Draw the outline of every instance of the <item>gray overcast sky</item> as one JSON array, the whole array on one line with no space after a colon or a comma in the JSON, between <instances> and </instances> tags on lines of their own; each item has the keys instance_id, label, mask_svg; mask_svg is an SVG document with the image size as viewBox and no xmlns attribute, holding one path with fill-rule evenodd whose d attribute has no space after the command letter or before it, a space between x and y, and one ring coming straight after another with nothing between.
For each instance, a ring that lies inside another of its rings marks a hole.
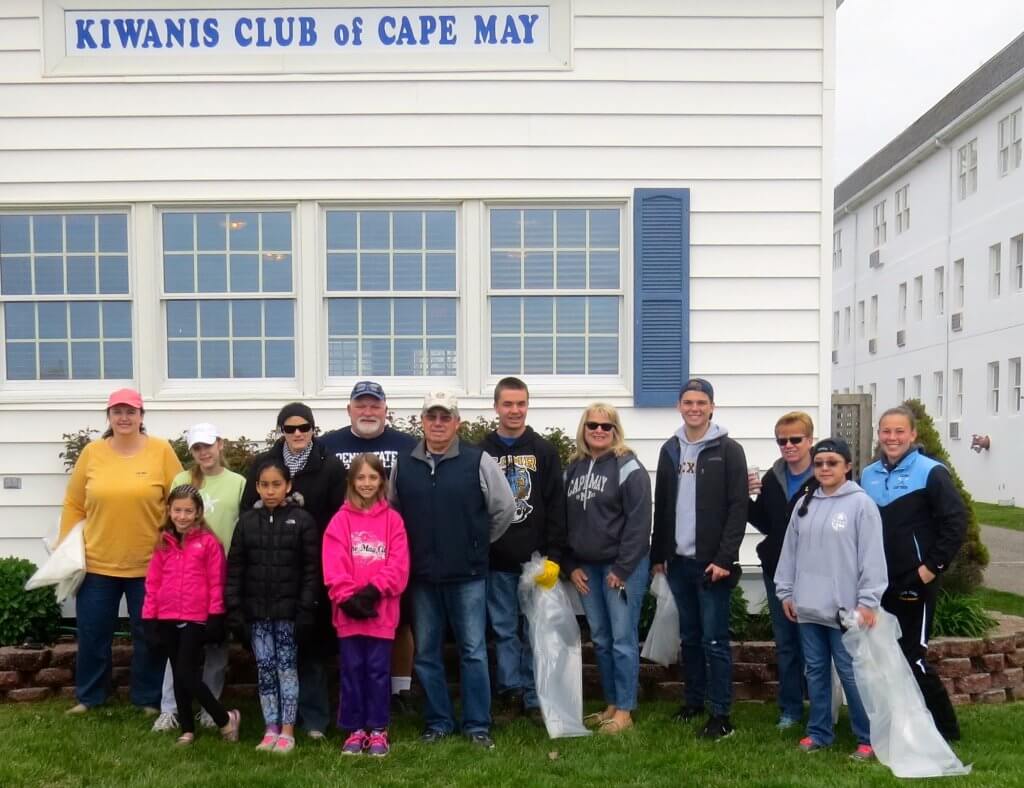
<instances>
[{"instance_id":1,"label":"gray overcast sky","mask_svg":"<svg viewBox=\"0 0 1024 788\"><path fill-rule=\"evenodd\" d=\"M932 106L973 71L1024 31L1024 0L846 0L837 12L836 134L835 179L837 184Z\"/></svg>"}]
</instances>

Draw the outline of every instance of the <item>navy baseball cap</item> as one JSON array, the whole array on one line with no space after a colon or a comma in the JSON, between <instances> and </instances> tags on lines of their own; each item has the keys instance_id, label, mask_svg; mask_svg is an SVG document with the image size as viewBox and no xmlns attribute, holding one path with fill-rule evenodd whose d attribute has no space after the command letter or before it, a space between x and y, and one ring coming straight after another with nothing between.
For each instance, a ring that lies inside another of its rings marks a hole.
<instances>
[{"instance_id":1,"label":"navy baseball cap","mask_svg":"<svg viewBox=\"0 0 1024 788\"><path fill-rule=\"evenodd\" d=\"M694 391L706 394L711 402L714 402L714 391L712 385L706 379L700 378L690 378L682 387L678 396L680 400L687 391Z\"/></svg>"},{"instance_id":2,"label":"navy baseball cap","mask_svg":"<svg viewBox=\"0 0 1024 788\"><path fill-rule=\"evenodd\" d=\"M382 401L386 401L386 395L381 385L377 382L364 380L356 383L350 395L350 401L362 396L372 396Z\"/></svg>"},{"instance_id":3,"label":"navy baseball cap","mask_svg":"<svg viewBox=\"0 0 1024 788\"><path fill-rule=\"evenodd\" d=\"M848 462L852 462L852 453L848 444L844 439L837 437L829 437L818 442L811 450L811 456L814 457L821 453L829 452L838 454Z\"/></svg>"}]
</instances>

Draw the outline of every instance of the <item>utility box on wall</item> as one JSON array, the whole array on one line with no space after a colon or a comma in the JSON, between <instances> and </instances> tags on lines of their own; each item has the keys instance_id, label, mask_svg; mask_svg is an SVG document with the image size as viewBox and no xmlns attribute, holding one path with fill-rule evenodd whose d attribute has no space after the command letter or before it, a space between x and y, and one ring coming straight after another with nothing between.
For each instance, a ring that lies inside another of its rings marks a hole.
<instances>
[{"instance_id":1,"label":"utility box on wall","mask_svg":"<svg viewBox=\"0 0 1024 788\"><path fill-rule=\"evenodd\" d=\"M855 394L833 394L832 399L831 436L843 438L851 448L854 478L858 480L864 467L872 461L872 443L873 431L871 394L863 393Z\"/></svg>"}]
</instances>

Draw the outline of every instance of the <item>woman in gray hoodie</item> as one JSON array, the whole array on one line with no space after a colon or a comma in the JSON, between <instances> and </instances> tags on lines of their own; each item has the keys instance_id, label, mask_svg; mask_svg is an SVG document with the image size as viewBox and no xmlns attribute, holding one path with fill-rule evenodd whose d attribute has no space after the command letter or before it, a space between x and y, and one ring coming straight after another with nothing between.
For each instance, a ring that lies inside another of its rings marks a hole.
<instances>
[{"instance_id":1,"label":"woman in gray hoodie","mask_svg":"<svg viewBox=\"0 0 1024 788\"><path fill-rule=\"evenodd\" d=\"M872 626L888 581L880 515L876 505L858 484L848 479L852 468L850 447L842 439L828 438L817 443L811 451L815 482L790 520L775 577L776 592L787 617L798 624L805 662L810 707L807 734L798 744L806 753L829 746L834 740L831 699L831 664L833 660L847 697L852 730L860 745L850 757L865 761L873 758L868 719L855 682L852 660L841 641L840 612L855 610L863 626Z\"/></svg>"}]
</instances>

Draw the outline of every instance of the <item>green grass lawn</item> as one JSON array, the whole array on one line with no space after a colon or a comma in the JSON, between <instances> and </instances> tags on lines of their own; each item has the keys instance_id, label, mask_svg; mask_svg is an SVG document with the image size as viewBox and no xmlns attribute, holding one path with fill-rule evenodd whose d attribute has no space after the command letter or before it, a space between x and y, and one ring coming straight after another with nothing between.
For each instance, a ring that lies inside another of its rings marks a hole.
<instances>
[{"instance_id":1,"label":"green grass lawn","mask_svg":"<svg viewBox=\"0 0 1024 788\"><path fill-rule=\"evenodd\" d=\"M672 723L673 704L644 703L637 716L637 728L616 738L548 740L542 729L520 720L495 729L496 751L484 753L457 739L427 747L417 742L418 722L408 717L393 726L393 753L384 760L341 757L337 733L320 745L301 738L299 748L288 758L252 751L263 729L254 702L243 704L243 741L233 746L202 732L191 750L175 750L172 734L153 734L139 711L122 704L96 710L83 718L69 719L62 714L68 703L49 702L29 705L0 704L0 785L5 786L239 786L418 785L497 786L558 786L685 785L762 787L805 786L809 788L900 784L883 765L857 764L846 758L854 745L843 713L838 742L831 750L806 755L796 749L801 730L775 731L773 705L739 703L733 716L738 731L732 738L715 743L697 741L694 726ZM975 763L972 776L942 780L942 786L1024 786L1024 749L1020 745L1024 721L1024 704L962 708L960 712L964 740L955 747L962 760Z\"/></svg>"},{"instance_id":2,"label":"green grass lawn","mask_svg":"<svg viewBox=\"0 0 1024 788\"><path fill-rule=\"evenodd\" d=\"M974 501L974 509L977 520L980 524L993 526L1020 531L1024 531L1024 508L1001 506L994 504Z\"/></svg>"},{"instance_id":3,"label":"green grass lawn","mask_svg":"<svg viewBox=\"0 0 1024 788\"><path fill-rule=\"evenodd\" d=\"M1024 617L1024 596L988 588L979 588L975 593L982 601L986 609L1017 616Z\"/></svg>"}]
</instances>

